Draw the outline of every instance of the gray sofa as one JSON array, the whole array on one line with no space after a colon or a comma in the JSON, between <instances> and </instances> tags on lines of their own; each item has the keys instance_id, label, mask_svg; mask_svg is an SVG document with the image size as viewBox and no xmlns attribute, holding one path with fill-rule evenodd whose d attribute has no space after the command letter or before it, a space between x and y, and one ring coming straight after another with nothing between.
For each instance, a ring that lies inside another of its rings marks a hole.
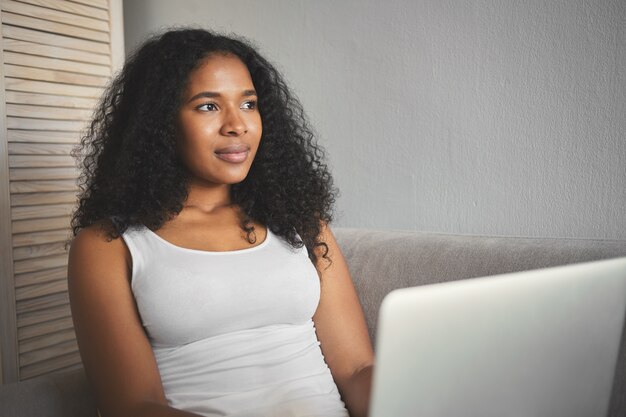
<instances>
[{"instance_id":1,"label":"gray sofa","mask_svg":"<svg viewBox=\"0 0 626 417\"><path fill-rule=\"evenodd\" d=\"M384 296L393 289L455 280L622 256L626 256L626 241L579 239L542 239L507 237L489 237L389 231L371 231L359 229L336 229L335 233L347 260L367 318L370 335L374 338L378 308ZM0 387L0 416L5 417L96 417L96 409L94 400L82 370L42 377ZM623 334L610 409L610 417L626 416L626 338Z\"/></svg>"}]
</instances>

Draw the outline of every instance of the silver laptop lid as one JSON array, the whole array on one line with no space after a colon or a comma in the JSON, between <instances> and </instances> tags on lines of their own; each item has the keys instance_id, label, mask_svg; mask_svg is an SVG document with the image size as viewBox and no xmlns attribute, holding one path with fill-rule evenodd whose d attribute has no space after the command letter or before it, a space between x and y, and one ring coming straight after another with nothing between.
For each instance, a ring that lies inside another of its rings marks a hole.
<instances>
[{"instance_id":1,"label":"silver laptop lid","mask_svg":"<svg viewBox=\"0 0 626 417\"><path fill-rule=\"evenodd\" d=\"M485 417L518 416L574 417L605 416L608 409L626 306L626 258L609 260L396 290L386 296L380 310L372 402L370 417L443 416Z\"/></svg>"}]
</instances>

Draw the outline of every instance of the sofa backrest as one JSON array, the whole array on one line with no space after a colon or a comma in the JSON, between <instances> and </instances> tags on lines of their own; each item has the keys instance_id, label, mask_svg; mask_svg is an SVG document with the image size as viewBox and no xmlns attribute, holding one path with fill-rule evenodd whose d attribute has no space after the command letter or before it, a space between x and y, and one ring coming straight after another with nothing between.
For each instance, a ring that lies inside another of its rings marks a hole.
<instances>
[{"instance_id":1,"label":"sofa backrest","mask_svg":"<svg viewBox=\"0 0 626 417\"><path fill-rule=\"evenodd\" d=\"M560 238L493 237L394 231L375 231L360 229L336 228L334 232L347 262L364 310L370 334L375 344L375 337L378 309L385 295L394 289L554 266L626 256L626 241ZM623 334L614 385L610 416L626 416L626 325Z\"/></svg>"}]
</instances>

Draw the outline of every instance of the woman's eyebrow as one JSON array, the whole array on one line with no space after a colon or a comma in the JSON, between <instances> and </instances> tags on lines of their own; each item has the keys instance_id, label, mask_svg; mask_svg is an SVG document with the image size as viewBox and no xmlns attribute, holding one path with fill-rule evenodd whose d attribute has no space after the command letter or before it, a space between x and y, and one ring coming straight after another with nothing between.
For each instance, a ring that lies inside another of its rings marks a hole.
<instances>
[{"instance_id":1,"label":"woman's eyebrow","mask_svg":"<svg viewBox=\"0 0 626 417\"><path fill-rule=\"evenodd\" d=\"M191 102L199 98L211 98L220 97L221 95L220 93L208 91L204 91L195 95L187 101ZM241 93L243 97L256 96L257 94L255 90L251 89L252 90L245 90Z\"/></svg>"}]
</instances>

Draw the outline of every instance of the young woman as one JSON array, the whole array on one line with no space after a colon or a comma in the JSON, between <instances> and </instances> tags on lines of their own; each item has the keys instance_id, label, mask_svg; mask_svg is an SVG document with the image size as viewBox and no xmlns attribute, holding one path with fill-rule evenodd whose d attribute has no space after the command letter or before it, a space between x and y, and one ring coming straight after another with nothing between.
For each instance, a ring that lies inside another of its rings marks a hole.
<instances>
[{"instance_id":1,"label":"young woman","mask_svg":"<svg viewBox=\"0 0 626 417\"><path fill-rule=\"evenodd\" d=\"M321 149L316 145L297 100L291 94L277 71L246 42L197 29L178 29L152 38L136 51L108 89L77 152L84 159L80 201L73 218L74 238L69 255L69 286L72 311L82 359L103 417L172 416L348 416L366 416L374 358L361 309L344 259L329 227L334 192Z\"/></svg>"}]
</instances>

